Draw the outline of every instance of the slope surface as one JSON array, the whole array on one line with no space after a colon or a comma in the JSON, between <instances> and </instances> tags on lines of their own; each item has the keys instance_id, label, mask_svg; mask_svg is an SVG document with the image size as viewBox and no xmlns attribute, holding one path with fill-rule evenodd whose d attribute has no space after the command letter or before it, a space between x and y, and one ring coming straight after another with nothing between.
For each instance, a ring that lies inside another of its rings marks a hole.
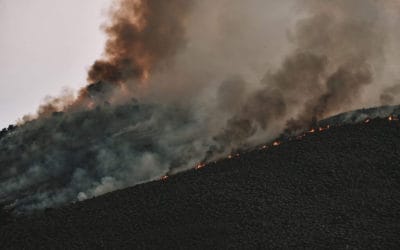
<instances>
[{"instance_id":1,"label":"slope surface","mask_svg":"<svg viewBox=\"0 0 400 250\"><path fill-rule=\"evenodd\" d=\"M376 119L367 124L363 123L342 126L308 135L302 139L289 141L268 149L257 149L239 156L210 164L200 169L184 172L162 181L157 181L114 192L89 200L54 209L49 209L40 214L18 219L0 228L0 248L94 248L222 248L298 247L371 248L392 248L400 246L400 122Z\"/></svg>"}]
</instances>

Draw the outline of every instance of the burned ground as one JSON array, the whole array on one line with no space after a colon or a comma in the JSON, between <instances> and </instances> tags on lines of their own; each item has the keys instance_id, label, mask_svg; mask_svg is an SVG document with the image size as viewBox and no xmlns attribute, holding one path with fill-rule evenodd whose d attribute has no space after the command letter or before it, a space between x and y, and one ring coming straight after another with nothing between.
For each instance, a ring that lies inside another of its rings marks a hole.
<instances>
[{"instance_id":1,"label":"burned ground","mask_svg":"<svg viewBox=\"0 0 400 250\"><path fill-rule=\"evenodd\" d=\"M198 170L193 170L178 174L162 181L157 181L114 192L89 200L54 209L49 209L37 214L18 218L10 223L0 227L1 248L148 248L248 248L283 247L382 248L394 248L400 246L400 122L383 119L375 119L369 122L330 128L326 131L309 134L302 139L285 142L278 146L255 150L227 159L212 163Z\"/></svg>"}]
</instances>

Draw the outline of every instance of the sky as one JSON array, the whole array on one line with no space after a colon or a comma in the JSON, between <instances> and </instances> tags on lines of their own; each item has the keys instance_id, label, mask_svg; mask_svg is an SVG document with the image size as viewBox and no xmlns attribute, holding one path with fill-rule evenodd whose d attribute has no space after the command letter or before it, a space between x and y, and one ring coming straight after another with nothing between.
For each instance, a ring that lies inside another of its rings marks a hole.
<instances>
[{"instance_id":1,"label":"sky","mask_svg":"<svg viewBox=\"0 0 400 250\"><path fill-rule=\"evenodd\" d=\"M88 69L95 60L101 56L105 39L100 27L104 20L111 0L0 0L0 129L14 123L25 114L33 114L47 95L58 96L66 87L75 90L86 84L86 74Z\"/></svg>"}]
</instances>

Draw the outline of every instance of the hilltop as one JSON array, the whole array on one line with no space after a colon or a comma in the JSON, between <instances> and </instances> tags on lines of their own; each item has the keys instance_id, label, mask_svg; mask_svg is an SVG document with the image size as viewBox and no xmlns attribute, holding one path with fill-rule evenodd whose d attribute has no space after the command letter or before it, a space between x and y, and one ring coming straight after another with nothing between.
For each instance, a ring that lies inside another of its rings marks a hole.
<instances>
[{"instance_id":1,"label":"hilltop","mask_svg":"<svg viewBox=\"0 0 400 250\"><path fill-rule=\"evenodd\" d=\"M249 152L213 163L196 170L192 170L172 176L164 180L156 181L117 191L95 198L54 209L49 209L37 214L21 218L0 228L0 240L5 248L17 247L74 248L208 248L233 247L237 248L274 247L319 247L360 248L371 247L384 248L400 246L400 138L400 122L377 118L366 123L351 124L334 127L320 132L309 133L303 138L284 142L278 146L261 147Z\"/></svg>"}]
</instances>

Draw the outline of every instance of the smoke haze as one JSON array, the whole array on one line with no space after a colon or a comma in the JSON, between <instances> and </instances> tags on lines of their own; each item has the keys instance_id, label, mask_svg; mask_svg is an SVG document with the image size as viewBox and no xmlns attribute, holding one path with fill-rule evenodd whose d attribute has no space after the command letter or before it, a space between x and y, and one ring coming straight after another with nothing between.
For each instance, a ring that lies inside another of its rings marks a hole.
<instances>
[{"instance_id":1,"label":"smoke haze","mask_svg":"<svg viewBox=\"0 0 400 250\"><path fill-rule=\"evenodd\" d=\"M187 169L201 162L214 160L238 149L244 149L273 138L283 132L292 133L306 129L315 122L336 113L381 103L390 104L399 102L398 71L389 71L387 65L394 65L399 58L391 52L398 48L400 37L395 35L399 22L397 1L385 0L302 0L268 1L260 0L242 1L238 0L202 1L173 0L169 1L143 0L114 0L110 13L110 20L102 26L108 38L103 57L96 61L88 72L89 85L80 90L77 97L67 91L61 96L48 101L41 107L35 117L26 117L23 124L2 133L0 139L0 201L12 200L19 210L29 210L81 200Z\"/></svg>"}]
</instances>

